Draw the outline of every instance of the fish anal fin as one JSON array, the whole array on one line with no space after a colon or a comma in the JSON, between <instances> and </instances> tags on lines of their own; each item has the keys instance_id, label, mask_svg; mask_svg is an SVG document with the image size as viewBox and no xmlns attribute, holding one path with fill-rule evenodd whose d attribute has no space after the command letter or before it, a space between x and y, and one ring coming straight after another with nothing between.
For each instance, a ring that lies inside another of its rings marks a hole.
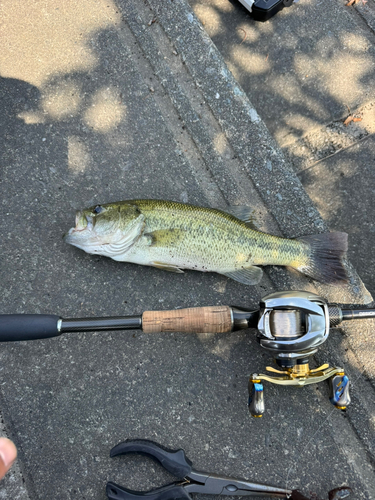
<instances>
[{"instance_id":1,"label":"fish anal fin","mask_svg":"<svg viewBox=\"0 0 375 500\"><path fill-rule=\"evenodd\" d=\"M177 273L183 273L185 272L178 267L179 266L173 266L175 265L165 263L158 261L152 261L154 262L150 262L150 265L157 268L167 271Z\"/></svg>"},{"instance_id":2,"label":"fish anal fin","mask_svg":"<svg viewBox=\"0 0 375 500\"><path fill-rule=\"evenodd\" d=\"M234 280L246 285L255 285L259 283L262 278L263 272L259 267L253 266L248 266L250 267L245 267L231 271L223 272L220 273Z\"/></svg>"}]
</instances>

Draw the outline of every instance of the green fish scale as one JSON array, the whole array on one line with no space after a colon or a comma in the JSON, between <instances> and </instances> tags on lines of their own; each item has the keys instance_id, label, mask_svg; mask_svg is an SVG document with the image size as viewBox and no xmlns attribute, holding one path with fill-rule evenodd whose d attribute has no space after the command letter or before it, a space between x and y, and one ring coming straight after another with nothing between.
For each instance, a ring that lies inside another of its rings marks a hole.
<instances>
[{"instance_id":1,"label":"green fish scale","mask_svg":"<svg viewBox=\"0 0 375 500\"><path fill-rule=\"evenodd\" d=\"M260 281L262 273L256 266L269 265L290 266L311 277L325 283L334 283L348 280L341 260L347 251L347 234L338 232L305 236L295 240L278 237L254 230L245 222L228 213L219 210L160 200L130 200L91 207L76 214L76 227L70 229L64 238L66 242L93 254L105 255L115 260L159 267L172 271L183 269L192 269L218 272L247 285L252 285ZM249 217L249 209L237 206L230 211L247 221Z\"/></svg>"},{"instance_id":2,"label":"green fish scale","mask_svg":"<svg viewBox=\"0 0 375 500\"><path fill-rule=\"evenodd\" d=\"M156 241L155 246L159 247L156 256L165 256L164 262L207 270L222 269L233 269L255 265L264 265L271 264L288 265L297 259L302 260L306 259L304 245L300 242L277 237L253 230L246 223L223 211L174 202L154 200L134 200L122 203L134 204L145 217L145 225L144 234L152 234L159 231L166 231L164 237L165 247L163 252L160 244Z\"/></svg>"}]
</instances>

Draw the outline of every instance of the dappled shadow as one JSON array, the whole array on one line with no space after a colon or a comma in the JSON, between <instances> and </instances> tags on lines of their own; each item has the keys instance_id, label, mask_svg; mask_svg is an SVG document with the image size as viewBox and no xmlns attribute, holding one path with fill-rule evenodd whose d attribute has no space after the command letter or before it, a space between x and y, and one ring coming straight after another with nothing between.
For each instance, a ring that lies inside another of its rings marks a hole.
<instances>
[{"instance_id":1,"label":"dappled shadow","mask_svg":"<svg viewBox=\"0 0 375 500\"><path fill-rule=\"evenodd\" d=\"M228 66L245 91L269 129L282 147L316 128L343 117L348 113L348 107L353 109L375 97L372 83L374 75L374 48L369 35L348 9L344 12L345 6L328 0L317 2L301 2L285 9L265 23L260 23L253 20L245 8L235 0L208 0L203 3L190 0L191 6L225 59Z\"/></svg>"},{"instance_id":2,"label":"dappled shadow","mask_svg":"<svg viewBox=\"0 0 375 500\"><path fill-rule=\"evenodd\" d=\"M106 4L84 0L78 4L69 0L60 5L54 5L46 3L43 7L39 4L29 0L22 2L14 2L7 0L2 3L2 26L7 35L2 39L3 44L0 60L0 74L5 77L11 77L26 81L41 90L52 77L78 71L89 71L96 67L98 63L96 52L92 42L97 31L118 25L121 19L118 11L112 0L108 0Z\"/></svg>"},{"instance_id":3,"label":"dappled shadow","mask_svg":"<svg viewBox=\"0 0 375 500\"><path fill-rule=\"evenodd\" d=\"M374 208L375 180L374 166L375 156L375 140L373 135L369 138L346 150L345 154L339 153L319 163L313 167L305 170L299 175L304 186L310 197L317 206L322 216L331 228L347 232L349 236L349 247L348 254L349 258L355 265L357 271L372 295L375 296L375 249L375 212Z\"/></svg>"},{"instance_id":4,"label":"dappled shadow","mask_svg":"<svg viewBox=\"0 0 375 500\"><path fill-rule=\"evenodd\" d=\"M34 50L12 53L29 64L40 57L49 59L28 74L22 64L14 66L21 72L10 75L12 66L0 66L2 146L0 164L2 216L0 220L1 246L1 313L46 312L69 317L138 314L146 310L228 303L251 308L258 307L259 295L270 290L244 286L214 274L188 273L182 276L87 255L62 243L61 236L74 222L74 209L97 202L139 197L181 198L194 202L205 200L204 189L192 174L181 151L175 150L176 145L144 79L137 72L134 60L141 57L124 25L95 22L104 14L94 10L88 32L82 39L79 29L61 36L69 39L66 55ZM156 439L171 447L183 446L190 458L201 460L201 468L271 482L304 487L319 475L322 484L310 488L320 492L349 477L352 484L357 479L331 435L331 426L346 425L339 412L332 415L325 386L298 391L267 387L267 414L262 423L249 420L246 404L248 374L271 362L256 343L253 330L229 335L203 336L184 334L147 335L133 332L71 334L55 339L1 346L2 403L6 421L13 427L22 460L31 476L38 496L102 499L105 480L123 476L123 463L109 460L108 450L123 438L140 436ZM83 27L88 21L80 9L89 4L81 3L74 13L78 21L69 26ZM321 465L327 455L325 448L341 458L327 468ZM38 25L34 38L40 43L40 33L47 33ZM89 3L107 9L108 2L102 3ZM78 46L77 58L69 57ZM220 136L215 146L221 151ZM287 473L293 465L299 471ZM67 24L65 10L61 23ZM138 473L136 466L129 475Z\"/></svg>"},{"instance_id":5,"label":"dappled shadow","mask_svg":"<svg viewBox=\"0 0 375 500\"><path fill-rule=\"evenodd\" d=\"M228 66L281 146L291 144L319 128L346 116L358 106L374 99L372 80L374 75L374 46L371 37L357 20L354 12L335 2L301 2L283 11L266 23L258 23L252 20L247 11L237 1L209 0L202 2L190 0L190 4L221 53ZM375 293L374 278L373 196L375 191L374 166L374 147L368 140L363 142L301 173L300 178L307 192L331 230L340 230L349 233L349 257L371 294ZM373 321L363 321L362 326L367 335L359 335L352 331L345 348L352 346L371 380L374 381L374 364L370 353L374 344ZM363 136L359 130L356 137L343 127L336 126L328 138L335 143L333 151L351 144ZM315 142L322 156L329 153L327 137L322 135ZM301 155L309 156L309 148L300 148ZM361 378L356 365L353 369L354 376ZM367 420L371 430L371 416L366 415ZM352 360L345 360L344 366L352 364Z\"/></svg>"},{"instance_id":6,"label":"dappled shadow","mask_svg":"<svg viewBox=\"0 0 375 500\"><path fill-rule=\"evenodd\" d=\"M26 125L24 120L19 115L26 110L31 112L38 109L40 97L40 93L38 89L26 82L10 78L7 79L0 76L0 98L1 102L0 125L0 139L1 143L0 152L0 174L3 179L6 168L12 168L13 163L17 161L25 161L25 156L19 150L19 138L29 131L31 125ZM27 165L23 168L27 169Z\"/></svg>"}]
</instances>

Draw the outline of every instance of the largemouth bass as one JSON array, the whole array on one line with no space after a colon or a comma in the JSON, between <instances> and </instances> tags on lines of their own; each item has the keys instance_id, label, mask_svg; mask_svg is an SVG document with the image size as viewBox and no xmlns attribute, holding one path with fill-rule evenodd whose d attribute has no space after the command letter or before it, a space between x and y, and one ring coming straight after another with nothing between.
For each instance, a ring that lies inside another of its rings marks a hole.
<instances>
[{"instance_id":1,"label":"largemouth bass","mask_svg":"<svg viewBox=\"0 0 375 500\"><path fill-rule=\"evenodd\" d=\"M97 254L109 257L115 260L140 264L180 273L185 269L189 269L206 272L216 272L248 285L258 284L262 277L262 271L258 266L270 265L289 266L319 281L326 283L336 283L347 279L345 270L341 261L347 249L347 234L336 232L306 236L296 239L287 239L264 233L254 229L250 224L251 210L246 207L231 207L229 212L170 201L154 200L131 200L94 206L76 213L76 225L64 237L65 241L91 254Z\"/></svg>"}]
</instances>

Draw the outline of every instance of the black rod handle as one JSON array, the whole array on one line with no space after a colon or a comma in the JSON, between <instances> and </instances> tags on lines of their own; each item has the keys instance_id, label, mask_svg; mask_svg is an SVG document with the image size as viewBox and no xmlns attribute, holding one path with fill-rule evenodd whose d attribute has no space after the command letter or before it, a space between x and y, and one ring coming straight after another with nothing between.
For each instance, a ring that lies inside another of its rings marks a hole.
<instances>
[{"instance_id":1,"label":"black rod handle","mask_svg":"<svg viewBox=\"0 0 375 500\"><path fill-rule=\"evenodd\" d=\"M0 315L0 342L19 341L42 339L58 336L62 333L59 329L59 323L60 317L53 315L31 314L7 314L3 315Z\"/></svg>"},{"instance_id":2,"label":"black rod handle","mask_svg":"<svg viewBox=\"0 0 375 500\"><path fill-rule=\"evenodd\" d=\"M58 336L64 333L71 332L78 332L119 330L142 329L142 316L136 316L109 317L99 318L89 318L63 319L58 316L53 315L35 314L6 314L0 316L0 342L35 340Z\"/></svg>"}]
</instances>

